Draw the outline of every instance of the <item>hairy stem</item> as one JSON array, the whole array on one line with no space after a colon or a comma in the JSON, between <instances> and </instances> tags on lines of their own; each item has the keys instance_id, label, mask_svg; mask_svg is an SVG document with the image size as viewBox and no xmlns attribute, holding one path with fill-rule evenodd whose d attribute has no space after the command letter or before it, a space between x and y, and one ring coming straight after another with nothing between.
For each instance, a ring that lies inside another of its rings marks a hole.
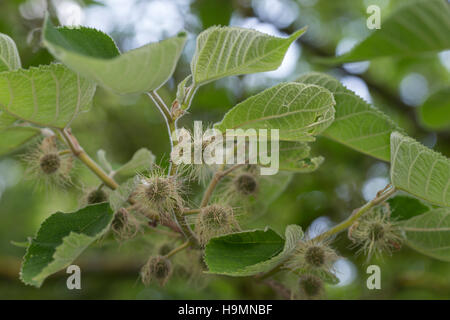
<instances>
[{"instance_id":1,"label":"hairy stem","mask_svg":"<svg viewBox=\"0 0 450 320\"><path fill-rule=\"evenodd\" d=\"M181 251L185 249L190 246L191 243L188 241L187 241L178 247L169 252L165 257L168 258L172 257L172 256Z\"/></svg>"},{"instance_id":2,"label":"hairy stem","mask_svg":"<svg viewBox=\"0 0 450 320\"><path fill-rule=\"evenodd\" d=\"M331 236L341 232L351 227L353 223L375 206L385 201L397 191L395 188L388 184L384 189L378 192L376 197L358 209L354 210L354 211L350 217L329 230L321 234L314 238L314 240L320 241L330 237ZM257 276L260 280L266 279L276 274L282 270L282 263L271 270L264 274Z\"/></svg>"},{"instance_id":3,"label":"hairy stem","mask_svg":"<svg viewBox=\"0 0 450 320\"><path fill-rule=\"evenodd\" d=\"M393 195L396 191L395 187L389 187L389 185L384 189L378 193L376 197L366 204L358 209L355 210L349 218L325 232L315 237L315 240L323 240L333 235L341 232L347 229L357 220L375 206L383 202Z\"/></svg>"},{"instance_id":4,"label":"hairy stem","mask_svg":"<svg viewBox=\"0 0 450 320\"><path fill-rule=\"evenodd\" d=\"M157 93L156 91L152 91L147 94L158 108L163 116L165 120L169 135L171 146L171 152L176 145L177 145L178 141L176 134L176 123L177 119L173 115L161 97ZM188 240L193 242L198 243L192 231L186 222L184 215L182 210L177 210L174 215L174 219L178 226L181 230L184 235ZM170 162L169 172L169 176L175 175L177 171L177 166L172 162Z\"/></svg>"},{"instance_id":5,"label":"hairy stem","mask_svg":"<svg viewBox=\"0 0 450 320\"><path fill-rule=\"evenodd\" d=\"M177 119L173 116L169 109L161 97L157 93L156 91L152 91L147 93L150 98L158 108L161 113L165 119L171 145L171 152L176 145L177 145L178 141L176 134L176 123ZM174 163L170 161L169 174L171 176L175 175L177 171L177 167Z\"/></svg>"},{"instance_id":6,"label":"hairy stem","mask_svg":"<svg viewBox=\"0 0 450 320\"><path fill-rule=\"evenodd\" d=\"M182 109L185 110L189 109L190 106L192 102L194 96L198 88L195 86L191 86L182 104Z\"/></svg>"},{"instance_id":7,"label":"hairy stem","mask_svg":"<svg viewBox=\"0 0 450 320\"><path fill-rule=\"evenodd\" d=\"M233 171L245 165L246 164L237 164L225 170L223 170L224 164L221 169L221 170L217 171L214 175L207 188L202 199L200 207L202 208L207 206L212 195L216 187L220 181L221 180L227 175Z\"/></svg>"},{"instance_id":8,"label":"hairy stem","mask_svg":"<svg viewBox=\"0 0 450 320\"><path fill-rule=\"evenodd\" d=\"M186 218L183 214L183 210L177 210L175 213L175 220L182 232L186 239L192 244L198 245L199 243L193 232L187 222Z\"/></svg>"},{"instance_id":9,"label":"hairy stem","mask_svg":"<svg viewBox=\"0 0 450 320\"><path fill-rule=\"evenodd\" d=\"M199 209L188 209L183 211L183 215L192 215L200 213L201 210Z\"/></svg>"},{"instance_id":10,"label":"hairy stem","mask_svg":"<svg viewBox=\"0 0 450 320\"><path fill-rule=\"evenodd\" d=\"M70 148L73 154L79 159L95 174L99 177L106 186L113 190L117 189L119 186L95 161L91 159L87 153L85 152L71 132L70 129L65 129L60 131L65 140L67 144Z\"/></svg>"},{"instance_id":11,"label":"hairy stem","mask_svg":"<svg viewBox=\"0 0 450 320\"><path fill-rule=\"evenodd\" d=\"M156 91L150 91L152 92L148 92L148 95L154 103L156 105L167 121L172 121L172 116L169 109L162 99L157 93Z\"/></svg>"}]
</instances>

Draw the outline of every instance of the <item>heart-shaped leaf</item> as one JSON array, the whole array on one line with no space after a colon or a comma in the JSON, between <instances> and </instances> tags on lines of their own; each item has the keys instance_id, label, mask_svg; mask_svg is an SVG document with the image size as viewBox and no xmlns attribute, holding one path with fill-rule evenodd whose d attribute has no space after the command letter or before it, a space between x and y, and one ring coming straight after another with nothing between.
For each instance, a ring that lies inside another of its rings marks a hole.
<instances>
[{"instance_id":1,"label":"heart-shaped leaf","mask_svg":"<svg viewBox=\"0 0 450 320\"><path fill-rule=\"evenodd\" d=\"M437 152L428 148L411 138L403 135L395 131L391 136L391 180L393 185L397 188L403 190L437 205L446 206L450 206L450 160Z\"/></svg>"},{"instance_id":2,"label":"heart-shaped leaf","mask_svg":"<svg viewBox=\"0 0 450 320\"><path fill-rule=\"evenodd\" d=\"M437 259L450 262L450 208L439 208L437 209L433 209L421 215L416 216L408 220L404 221L401 225L406 237L406 244L421 253Z\"/></svg>"},{"instance_id":3,"label":"heart-shaped leaf","mask_svg":"<svg viewBox=\"0 0 450 320\"><path fill-rule=\"evenodd\" d=\"M21 63L20 59L15 42L8 36L4 34L0 33L0 72L5 71L15 70L21 68Z\"/></svg>"},{"instance_id":4,"label":"heart-shaped leaf","mask_svg":"<svg viewBox=\"0 0 450 320\"><path fill-rule=\"evenodd\" d=\"M247 99L234 107L226 114L221 122L215 125L216 128L224 132L228 129L244 129L243 134L248 135L252 135L246 129L255 130L256 133L258 129L279 129L279 140L296 141L314 141L314 136L318 135L330 125L334 119L334 108L335 102L332 94L325 88L314 85L309 85L298 83L282 83Z\"/></svg>"},{"instance_id":5,"label":"heart-shaped leaf","mask_svg":"<svg viewBox=\"0 0 450 320\"><path fill-rule=\"evenodd\" d=\"M280 38L271 36L254 30L236 27L219 27L215 26L207 29L198 36L197 41L196 51L192 60L191 67L194 84L198 86L228 76L253 73L274 70L279 67L289 46L305 32L305 28L297 31L287 38Z\"/></svg>"},{"instance_id":6,"label":"heart-shaped leaf","mask_svg":"<svg viewBox=\"0 0 450 320\"><path fill-rule=\"evenodd\" d=\"M32 67L26 70L22 69L0 73L0 109L7 113L13 117L38 125L59 128L66 128L78 114L89 110L96 86L93 82L83 78L73 72L61 64L52 64L50 65L42 65L38 67Z\"/></svg>"},{"instance_id":7,"label":"heart-shaped leaf","mask_svg":"<svg viewBox=\"0 0 450 320\"><path fill-rule=\"evenodd\" d=\"M396 124L383 113L363 100L363 99L340 83L338 80L324 73L312 72L301 76L297 81L302 83L311 84L315 84L324 87L333 93L336 103L335 121L322 133L327 137L361 152L385 161L390 161L390 134L394 131L401 131Z\"/></svg>"}]
</instances>

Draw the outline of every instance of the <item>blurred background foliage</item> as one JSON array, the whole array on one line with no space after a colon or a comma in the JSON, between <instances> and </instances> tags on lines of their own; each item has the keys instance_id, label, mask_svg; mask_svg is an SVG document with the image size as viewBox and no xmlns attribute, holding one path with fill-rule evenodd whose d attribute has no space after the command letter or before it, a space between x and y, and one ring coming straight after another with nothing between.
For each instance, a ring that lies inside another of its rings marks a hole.
<instances>
[{"instance_id":1,"label":"blurred background foliage","mask_svg":"<svg viewBox=\"0 0 450 320\"><path fill-rule=\"evenodd\" d=\"M408 133L429 147L434 148L448 157L450 153L450 131L433 132L426 129L417 118L417 109L431 94L450 84L450 51L410 58L386 58L331 67L315 64L313 58L344 53L370 33L366 26L366 8L372 4L380 5L383 19L407 0L116 0L83 1L79 0L0 0L0 31L12 37L17 43L24 68L49 63L54 59L39 44L41 22L48 2L50 12L64 24L81 24L94 27L111 34L122 51L127 50L174 35L183 28L189 32L189 41L173 78L159 92L168 103L173 99L176 86L188 73L197 33L212 25L234 25L252 28L281 37L305 25L309 26L307 33L290 48L283 64L277 71L224 79L204 86L199 90L189 114L180 123L188 126L194 119L212 123L219 120L230 107L262 89L283 81L293 80L303 73L311 70L328 72L339 78L345 85L394 118ZM49 278L41 289L27 287L18 280L18 273L24 249L12 245L10 241L24 241L35 233L40 223L55 210L70 211L78 207L84 191L98 184L98 180L79 164L73 187L68 190L40 190L24 176L24 164L19 160L23 150L0 158L0 298L87 299L255 299L278 298L270 288L252 279L193 275L185 277L193 257L179 255L176 276L163 288L154 285L145 289L138 279L138 271L149 255L168 242L162 235L150 232L142 239L128 242L118 246L108 239L88 250L75 262L82 267L82 290L69 291L66 287L66 274L61 272ZM356 152L323 137L313 144L313 153L325 156L326 160L319 170L310 174L296 175L289 186L276 201L271 204L266 214L256 220L252 227L269 225L282 234L287 224L299 224L312 235L349 216L352 210L371 198L388 183L389 165ZM81 115L73 125L73 130L88 153L94 156L98 149L104 149L115 166L125 162L141 147L150 148L162 165L167 163L169 147L165 124L150 100L144 96L116 96L98 88L91 112ZM367 290L364 257L355 255L347 238L341 235L335 244L342 257L335 266L342 283L327 288L327 297L334 299L450 299L450 269L448 264L426 257L406 248L390 257L371 262L382 266L382 290Z\"/></svg>"}]
</instances>

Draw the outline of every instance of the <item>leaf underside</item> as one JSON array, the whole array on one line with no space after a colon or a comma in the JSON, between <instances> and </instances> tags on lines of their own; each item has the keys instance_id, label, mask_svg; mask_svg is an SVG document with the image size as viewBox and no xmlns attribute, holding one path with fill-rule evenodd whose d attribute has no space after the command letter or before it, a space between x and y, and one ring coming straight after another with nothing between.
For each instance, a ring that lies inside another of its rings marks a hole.
<instances>
[{"instance_id":1,"label":"leaf underside","mask_svg":"<svg viewBox=\"0 0 450 320\"><path fill-rule=\"evenodd\" d=\"M403 135L395 131L391 136L391 182L397 188L437 205L444 206L450 206L450 160L437 152L428 148L411 138Z\"/></svg>"},{"instance_id":2,"label":"leaf underside","mask_svg":"<svg viewBox=\"0 0 450 320\"><path fill-rule=\"evenodd\" d=\"M1 129L0 132L0 155L8 153L19 147L27 142L31 140L40 134L40 130L36 128L30 127L9 127L11 128Z\"/></svg>"},{"instance_id":3,"label":"leaf underside","mask_svg":"<svg viewBox=\"0 0 450 320\"><path fill-rule=\"evenodd\" d=\"M26 70L22 69L0 73L0 109L12 116L18 119L39 125L60 128L66 128L78 114L89 110L93 96L95 92L95 84L79 76L61 64L52 64L50 65L42 65L38 67L32 67Z\"/></svg>"},{"instance_id":4,"label":"leaf underside","mask_svg":"<svg viewBox=\"0 0 450 320\"><path fill-rule=\"evenodd\" d=\"M223 77L275 70L281 65L285 54L290 45L304 33L306 29L302 29L297 31L287 38L278 38L254 30L236 27L219 27L215 26L203 31L197 38L196 50L191 64L191 68L194 84L199 85L205 84Z\"/></svg>"},{"instance_id":5,"label":"leaf underside","mask_svg":"<svg viewBox=\"0 0 450 320\"><path fill-rule=\"evenodd\" d=\"M43 32L43 43L54 56L72 69L102 86L117 94L123 94L142 93L158 89L171 77L185 44L187 34L183 33L157 43L151 43L139 48L120 54L112 39L107 35L94 29L83 27L72 28L64 27L55 28L50 21L46 19Z\"/></svg>"},{"instance_id":6,"label":"leaf underside","mask_svg":"<svg viewBox=\"0 0 450 320\"><path fill-rule=\"evenodd\" d=\"M279 129L279 140L294 141L314 141L314 136L318 135L330 125L334 119L334 108L335 102L333 96L327 89L314 85L309 85L298 83L281 83L245 100L234 107L226 114L221 122L214 126L223 132L229 129L255 130L257 135L257 129ZM246 135L252 135L251 132L242 132Z\"/></svg>"},{"instance_id":7,"label":"leaf underside","mask_svg":"<svg viewBox=\"0 0 450 320\"><path fill-rule=\"evenodd\" d=\"M383 113L363 100L363 99L340 83L338 80L326 74L316 72L312 72L301 76L297 81L302 83L311 84L315 84L324 87L333 93L336 103L335 121L321 134L327 137L363 153L385 161L390 161L390 134L394 131L402 131L399 127Z\"/></svg>"},{"instance_id":8,"label":"leaf underside","mask_svg":"<svg viewBox=\"0 0 450 320\"><path fill-rule=\"evenodd\" d=\"M138 173L142 173L148 171L154 163L156 158L154 154L149 150L145 148L141 148L134 154L131 160L116 170L114 175L115 179L119 181L123 181L130 177L134 176Z\"/></svg>"},{"instance_id":9,"label":"leaf underside","mask_svg":"<svg viewBox=\"0 0 450 320\"><path fill-rule=\"evenodd\" d=\"M425 255L427 255L437 259L450 262L450 208L439 208L428 211L428 212L405 221L401 225L405 233L406 240L406 244L415 250Z\"/></svg>"},{"instance_id":10,"label":"leaf underside","mask_svg":"<svg viewBox=\"0 0 450 320\"><path fill-rule=\"evenodd\" d=\"M17 48L13 40L8 36L4 34L0 33L0 72L14 70L21 68L21 63Z\"/></svg>"}]
</instances>

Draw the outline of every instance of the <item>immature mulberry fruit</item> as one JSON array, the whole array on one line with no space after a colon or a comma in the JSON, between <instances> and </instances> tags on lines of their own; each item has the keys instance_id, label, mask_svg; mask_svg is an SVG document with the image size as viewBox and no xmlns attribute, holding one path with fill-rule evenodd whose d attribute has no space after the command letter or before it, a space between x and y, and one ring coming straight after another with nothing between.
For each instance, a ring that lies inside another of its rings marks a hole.
<instances>
[{"instance_id":1,"label":"immature mulberry fruit","mask_svg":"<svg viewBox=\"0 0 450 320\"><path fill-rule=\"evenodd\" d=\"M229 233L235 230L240 229L234 215L232 207L222 206L218 204L214 204L209 206L202 208L200 212L197 217L197 221L195 229L199 239L200 243L204 245L208 242L210 238L221 235Z\"/></svg>"},{"instance_id":2,"label":"immature mulberry fruit","mask_svg":"<svg viewBox=\"0 0 450 320\"><path fill-rule=\"evenodd\" d=\"M173 176L167 178L162 172L154 172L148 177L141 177L135 191L135 197L144 210L149 210L158 213L160 219L169 219L173 213L183 207L184 202L181 193L182 186L178 178Z\"/></svg>"},{"instance_id":3,"label":"immature mulberry fruit","mask_svg":"<svg viewBox=\"0 0 450 320\"><path fill-rule=\"evenodd\" d=\"M367 262L371 259L374 254L380 257L382 253L392 254L390 253L401 248L402 240L403 240L400 229L396 223L390 220L390 211L388 206L379 206L374 208L367 214L354 223L348 232L349 238L356 245L360 247L360 251L367 255Z\"/></svg>"},{"instance_id":4,"label":"immature mulberry fruit","mask_svg":"<svg viewBox=\"0 0 450 320\"><path fill-rule=\"evenodd\" d=\"M306 241L302 241L298 243L296 248L290 259L286 262L286 267L292 270L297 270L306 273L312 273L316 274L329 273L332 269L333 265L339 257L334 250L325 242L317 242L313 240L308 240Z\"/></svg>"},{"instance_id":5,"label":"immature mulberry fruit","mask_svg":"<svg viewBox=\"0 0 450 320\"><path fill-rule=\"evenodd\" d=\"M108 200L108 195L103 189L99 189L97 188L87 193L86 200L87 204L95 204L105 202Z\"/></svg>"},{"instance_id":6,"label":"immature mulberry fruit","mask_svg":"<svg viewBox=\"0 0 450 320\"><path fill-rule=\"evenodd\" d=\"M59 151L55 135L45 138L23 158L23 159L27 165L26 176L30 179L35 179L41 181L47 186L52 184L62 186L66 185L70 183L70 174L73 164L73 160L70 154L64 154Z\"/></svg>"},{"instance_id":7,"label":"immature mulberry fruit","mask_svg":"<svg viewBox=\"0 0 450 320\"><path fill-rule=\"evenodd\" d=\"M141 278L144 285L148 286L153 281L157 281L161 287L167 282L171 275L172 271L172 265L169 259L162 256L154 256L149 259L146 264L142 267L141 272Z\"/></svg>"},{"instance_id":8,"label":"immature mulberry fruit","mask_svg":"<svg viewBox=\"0 0 450 320\"><path fill-rule=\"evenodd\" d=\"M310 274L305 274L299 277L299 287L300 295L302 298L311 299L315 299L319 298L323 295L324 291L324 284L322 280L317 276Z\"/></svg>"},{"instance_id":9,"label":"immature mulberry fruit","mask_svg":"<svg viewBox=\"0 0 450 320\"><path fill-rule=\"evenodd\" d=\"M164 256L166 255L174 249L173 246L167 243L165 243L160 246L158 250L159 255Z\"/></svg>"},{"instance_id":10,"label":"immature mulberry fruit","mask_svg":"<svg viewBox=\"0 0 450 320\"><path fill-rule=\"evenodd\" d=\"M140 224L138 220L130 213L125 208L121 208L116 212L113 220L111 225L111 229L116 239L120 241L128 240L134 238L138 233L140 229Z\"/></svg>"},{"instance_id":11,"label":"immature mulberry fruit","mask_svg":"<svg viewBox=\"0 0 450 320\"><path fill-rule=\"evenodd\" d=\"M235 189L237 193L244 196L248 196L256 194L258 190L258 181L255 175L245 172L236 176L233 181Z\"/></svg>"}]
</instances>

